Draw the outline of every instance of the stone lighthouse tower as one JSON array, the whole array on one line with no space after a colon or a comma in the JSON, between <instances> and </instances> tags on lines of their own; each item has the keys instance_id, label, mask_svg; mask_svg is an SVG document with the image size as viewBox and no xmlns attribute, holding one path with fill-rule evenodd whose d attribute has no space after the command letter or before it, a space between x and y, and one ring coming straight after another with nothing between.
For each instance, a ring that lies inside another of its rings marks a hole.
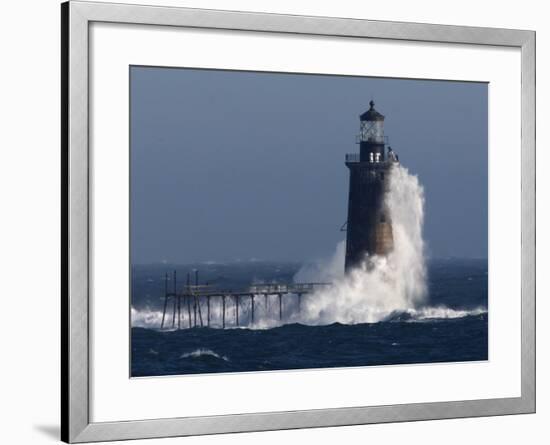
<instances>
[{"instance_id":1,"label":"stone lighthouse tower","mask_svg":"<svg viewBox=\"0 0 550 445\"><path fill-rule=\"evenodd\" d=\"M360 132L356 139L360 148L359 153L347 154L345 162L350 171L347 229L345 268L346 272L358 266L367 259L367 256L388 254L393 248L393 240L392 227L385 201L391 166L397 161L397 157L391 149L386 154L386 146L384 132L384 116L374 109L374 101L370 101L370 108L360 116Z\"/></svg>"}]
</instances>

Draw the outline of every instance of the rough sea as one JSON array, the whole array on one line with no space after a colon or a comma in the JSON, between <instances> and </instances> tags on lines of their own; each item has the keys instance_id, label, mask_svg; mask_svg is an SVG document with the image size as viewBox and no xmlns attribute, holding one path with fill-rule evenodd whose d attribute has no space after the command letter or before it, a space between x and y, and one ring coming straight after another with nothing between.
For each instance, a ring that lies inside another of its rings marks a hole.
<instances>
[{"instance_id":1,"label":"rough sea","mask_svg":"<svg viewBox=\"0 0 550 445\"><path fill-rule=\"evenodd\" d=\"M244 298L239 304L239 326L235 326L235 304L228 303L226 315L226 329L221 329L220 305L213 300L211 327L196 327L189 329L186 308L182 306L179 331L169 301L164 330L160 329L164 299L164 276L176 269L180 284L184 284L188 271L194 280L194 270L198 269L200 282L225 289L244 289L252 283L291 283L302 266L298 263L283 263L256 261L179 265L158 264L133 266L132 274L131 376L136 377L189 374L300 369L488 360L488 275L487 260L467 259L443 259L427 261L427 296L423 301L403 310L392 311L374 322L337 322L301 323L295 296L283 296L283 318L280 322L277 296L257 299L255 317L266 322L250 326L250 302ZM202 313L204 325L205 309L203 305ZM305 295L301 298L315 298Z\"/></svg>"}]
</instances>

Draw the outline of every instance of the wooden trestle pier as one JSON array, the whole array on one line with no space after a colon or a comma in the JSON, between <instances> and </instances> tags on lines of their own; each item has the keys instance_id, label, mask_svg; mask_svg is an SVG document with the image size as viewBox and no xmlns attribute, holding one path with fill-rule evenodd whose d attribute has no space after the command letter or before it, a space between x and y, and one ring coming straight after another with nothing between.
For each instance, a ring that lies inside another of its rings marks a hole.
<instances>
[{"instance_id":1,"label":"wooden trestle pier","mask_svg":"<svg viewBox=\"0 0 550 445\"><path fill-rule=\"evenodd\" d=\"M247 301L250 309L250 315L249 320L250 324L254 324L256 315L255 301L257 297L263 296L267 305L269 295L278 297L279 320L283 320L283 295L291 295L297 297L298 311L301 306L301 299L304 294L311 293L320 287L333 285L329 283L318 282L282 284L274 283L252 285L245 289L235 291L231 290L217 289L213 285L199 284L198 271L195 271L195 283L191 285L189 272L187 276L186 284L178 288L176 271L173 271L173 290L169 291L169 277L167 272L165 276L165 282L164 305L161 326L161 330L171 324L172 329L180 329L187 324L187 328L211 326L211 308L216 302L221 305L222 328L227 328L226 312L228 301L233 303L235 308L233 326L239 326L239 309L241 302ZM169 300L172 300L171 320L167 319L167 312L169 312ZM206 308L206 314L202 315Z\"/></svg>"}]
</instances>

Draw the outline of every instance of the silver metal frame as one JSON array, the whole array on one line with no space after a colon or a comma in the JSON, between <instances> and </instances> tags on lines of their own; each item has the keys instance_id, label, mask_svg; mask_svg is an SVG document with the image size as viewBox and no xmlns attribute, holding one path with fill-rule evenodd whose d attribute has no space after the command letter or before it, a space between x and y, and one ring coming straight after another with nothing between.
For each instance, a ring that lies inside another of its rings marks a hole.
<instances>
[{"instance_id":1,"label":"silver metal frame","mask_svg":"<svg viewBox=\"0 0 550 445\"><path fill-rule=\"evenodd\" d=\"M62 205L63 212L62 258L62 440L69 443L301 428L512 414L535 412L535 33L531 31L333 18L284 15L69 1L62 5ZM88 319L89 259L88 100L89 26L91 22L108 22L316 35L501 46L521 48L522 107L521 114L522 192L522 262L521 397L496 399L328 409L199 417L172 418L132 421L91 423L89 419L89 323Z\"/></svg>"}]
</instances>

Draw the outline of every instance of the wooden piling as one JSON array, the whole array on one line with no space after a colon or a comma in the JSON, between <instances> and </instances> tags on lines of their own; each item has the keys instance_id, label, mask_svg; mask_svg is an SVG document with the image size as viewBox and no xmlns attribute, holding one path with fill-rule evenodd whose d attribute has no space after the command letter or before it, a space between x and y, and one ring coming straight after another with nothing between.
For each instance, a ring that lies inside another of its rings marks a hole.
<instances>
[{"instance_id":1,"label":"wooden piling","mask_svg":"<svg viewBox=\"0 0 550 445\"><path fill-rule=\"evenodd\" d=\"M174 291L173 310L172 324L172 328L176 327L175 326L176 314L177 306L177 301L176 294L177 296L176 279L176 270L173 271Z\"/></svg>"},{"instance_id":2,"label":"wooden piling","mask_svg":"<svg viewBox=\"0 0 550 445\"><path fill-rule=\"evenodd\" d=\"M195 303L193 307L195 313L194 317L195 321L195 326L197 326L197 310L198 308L200 322L202 328L202 319L200 301L195 294ZM198 269L195 269L195 292L198 292L199 280L199 273Z\"/></svg>"},{"instance_id":3,"label":"wooden piling","mask_svg":"<svg viewBox=\"0 0 550 445\"><path fill-rule=\"evenodd\" d=\"M165 288L164 305L163 314L161 324L161 329L163 329L165 321L165 317L167 308L168 298L168 273L165 273Z\"/></svg>"},{"instance_id":4,"label":"wooden piling","mask_svg":"<svg viewBox=\"0 0 550 445\"><path fill-rule=\"evenodd\" d=\"M178 326L178 330L181 329L181 295L178 295L177 298L177 310Z\"/></svg>"},{"instance_id":5,"label":"wooden piling","mask_svg":"<svg viewBox=\"0 0 550 445\"><path fill-rule=\"evenodd\" d=\"M225 295L223 295L222 298L222 327L225 328Z\"/></svg>"},{"instance_id":6,"label":"wooden piling","mask_svg":"<svg viewBox=\"0 0 550 445\"><path fill-rule=\"evenodd\" d=\"M190 293L190 275L188 271L187 276L187 283L186 298L187 302L188 320L188 325L190 329L192 326L191 310Z\"/></svg>"},{"instance_id":7,"label":"wooden piling","mask_svg":"<svg viewBox=\"0 0 550 445\"><path fill-rule=\"evenodd\" d=\"M188 321L188 327L191 328L192 328L192 324L191 307L190 296L186 294L185 299L187 303Z\"/></svg>"},{"instance_id":8,"label":"wooden piling","mask_svg":"<svg viewBox=\"0 0 550 445\"><path fill-rule=\"evenodd\" d=\"M193 297L193 326L196 327L197 325L197 299L195 295Z\"/></svg>"},{"instance_id":9,"label":"wooden piling","mask_svg":"<svg viewBox=\"0 0 550 445\"><path fill-rule=\"evenodd\" d=\"M201 304L200 297L197 297L197 303L198 311L200 326L203 327L203 321L201 309Z\"/></svg>"},{"instance_id":10,"label":"wooden piling","mask_svg":"<svg viewBox=\"0 0 550 445\"><path fill-rule=\"evenodd\" d=\"M211 296L207 296L207 326L210 327L210 302Z\"/></svg>"}]
</instances>

